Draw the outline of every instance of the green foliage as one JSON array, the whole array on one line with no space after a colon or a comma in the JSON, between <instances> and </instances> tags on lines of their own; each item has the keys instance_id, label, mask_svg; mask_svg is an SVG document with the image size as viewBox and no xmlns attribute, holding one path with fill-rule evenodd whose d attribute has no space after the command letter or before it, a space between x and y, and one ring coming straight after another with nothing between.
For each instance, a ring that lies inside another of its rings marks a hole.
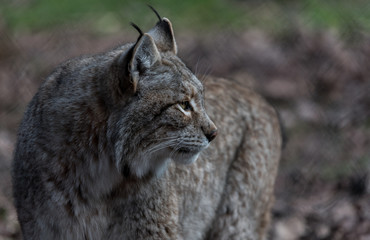
<instances>
[{"instance_id":1,"label":"green foliage","mask_svg":"<svg viewBox=\"0 0 370 240\"><path fill-rule=\"evenodd\" d=\"M331 0L321 1L317 0L313 1L305 0L305 7L302 12L305 19L309 24L316 27L325 28L337 28L343 32L347 32L351 33L355 30L366 31L370 30L370 2L362 0L348 1L339 1Z\"/></svg>"},{"instance_id":2,"label":"green foliage","mask_svg":"<svg viewBox=\"0 0 370 240\"><path fill-rule=\"evenodd\" d=\"M78 21L89 21L94 25L105 24L107 28L111 24L127 25L131 21L141 25L150 22L149 19L155 19L155 15L150 13L150 9L146 5L148 1L140 0L108 0L104 1L96 0L64 0L60 1L38 0L14 4L3 4L1 12L6 22L10 29L33 30L48 28L58 25L72 23ZM178 21L181 26L198 28L200 26L232 23L241 16L242 11L235 6L225 1L217 1L205 0L201 1L193 0L182 1L158 0L153 0L148 3L153 6L159 11L162 16L168 16L173 21Z\"/></svg>"},{"instance_id":3,"label":"green foliage","mask_svg":"<svg viewBox=\"0 0 370 240\"><path fill-rule=\"evenodd\" d=\"M191 29L195 31L206 29L216 30L225 29L260 28L274 32L283 30L297 24L303 25L313 28L335 28L345 32L351 32L354 28L363 31L370 30L370 2L365 0L348 1L344 0L313 0L291 1L287 0L271 1L215 0L189 0L185 1L173 0L94 0L63 0L59 1L41 0L13 1L3 3L0 12L9 28L15 30L38 30L78 22L88 22L91 27L111 31L127 26L130 20L142 26L147 26L155 17L146 6L146 2L152 5L164 16L168 16L176 25L178 29Z\"/></svg>"}]
</instances>

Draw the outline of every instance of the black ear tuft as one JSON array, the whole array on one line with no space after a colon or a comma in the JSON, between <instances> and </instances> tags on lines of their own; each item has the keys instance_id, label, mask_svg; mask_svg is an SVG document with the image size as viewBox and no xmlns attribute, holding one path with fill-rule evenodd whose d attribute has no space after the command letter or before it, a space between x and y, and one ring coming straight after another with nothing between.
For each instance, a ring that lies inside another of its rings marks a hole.
<instances>
[{"instance_id":1,"label":"black ear tuft","mask_svg":"<svg viewBox=\"0 0 370 240\"><path fill-rule=\"evenodd\" d=\"M131 26L132 26L138 31L140 35L138 39L138 40L142 37L144 33L143 32L135 23L131 22L130 21Z\"/></svg>"},{"instance_id":2,"label":"black ear tuft","mask_svg":"<svg viewBox=\"0 0 370 240\"><path fill-rule=\"evenodd\" d=\"M147 4L148 7L152 9L151 10L155 13L159 20L160 23L162 20L161 16L159 14L151 5Z\"/></svg>"}]
</instances>

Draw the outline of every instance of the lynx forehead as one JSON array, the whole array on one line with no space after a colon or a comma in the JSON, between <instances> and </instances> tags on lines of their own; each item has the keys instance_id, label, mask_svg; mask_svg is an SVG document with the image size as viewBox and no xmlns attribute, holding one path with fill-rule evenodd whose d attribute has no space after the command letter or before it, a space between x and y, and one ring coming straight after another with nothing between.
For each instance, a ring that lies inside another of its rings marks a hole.
<instances>
[{"instance_id":1,"label":"lynx forehead","mask_svg":"<svg viewBox=\"0 0 370 240\"><path fill-rule=\"evenodd\" d=\"M24 239L67 240L89 239L93 240L140 239L146 240L257 239L265 239L273 196L273 188L280 152L280 128L274 109L253 91L232 81L215 78L208 78L205 87L177 55L177 47L171 23L167 18L163 18L154 10L160 21L145 34L135 25L141 34L135 43L130 43L101 54L73 59L63 63L47 78L29 104L19 129L13 165L13 189L16 208ZM206 102L204 88L208 90Z\"/></svg>"}]
</instances>

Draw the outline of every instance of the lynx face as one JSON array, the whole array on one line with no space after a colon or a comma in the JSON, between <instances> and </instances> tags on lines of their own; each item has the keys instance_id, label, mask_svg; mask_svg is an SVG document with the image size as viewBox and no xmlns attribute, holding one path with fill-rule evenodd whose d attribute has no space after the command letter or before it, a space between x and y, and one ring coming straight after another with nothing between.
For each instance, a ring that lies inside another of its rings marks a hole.
<instances>
[{"instance_id":1,"label":"lynx face","mask_svg":"<svg viewBox=\"0 0 370 240\"><path fill-rule=\"evenodd\" d=\"M140 95L140 87L143 87L143 98L149 101L154 100L153 105L158 104L157 108L153 107L152 109L158 109L154 114L157 119L158 129L148 136L148 139L143 139L144 146L147 140L149 145L145 147L145 154L150 155L162 149L166 152L165 156L173 159L174 161L184 163L192 163L203 149L207 147L212 138L215 133L215 125L212 123L204 109L203 88L200 82L185 66L176 56L171 59L161 61L167 65L157 67L157 70L165 72L160 75L153 75L151 80L158 83L163 77L164 85L161 89L157 89L149 84L146 86L138 86L138 90Z\"/></svg>"},{"instance_id":2,"label":"lynx face","mask_svg":"<svg viewBox=\"0 0 370 240\"><path fill-rule=\"evenodd\" d=\"M158 25L147 34L143 34L136 44L129 66L131 81L133 83L134 93L125 107L117 127L120 131L119 140L116 144L116 154L119 158L118 166L124 173L128 171L138 177L142 177L149 173L160 174L170 159L177 163L188 164L193 163L197 158L202 150L206 148L215 137L217 133L216 127L207 114L204 107L203 85L176 55L176 47L170 23L164 18Z\"/></svg>"}]
</instances>

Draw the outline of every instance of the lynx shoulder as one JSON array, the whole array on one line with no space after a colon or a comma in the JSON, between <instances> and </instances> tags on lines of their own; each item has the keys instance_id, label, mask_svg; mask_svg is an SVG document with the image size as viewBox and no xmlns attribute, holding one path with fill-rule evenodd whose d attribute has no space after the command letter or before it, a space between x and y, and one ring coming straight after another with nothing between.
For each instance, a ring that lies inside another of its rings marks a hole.
<instances>
[{"instance_id":1,"label":"lynx shoulder","mask_svg":"<svg viewBox=\"0 0 370 240\"><path fill-rule=\"evenodd\" d=\"M275 111L258 95L251 90L229 80L218 78L210 78L203 85L178 57L176 44L170 20L159 17L158 23L148 33L142 33L136 42L127 44L102 54L70 60L60 65L44 82L28 106L19 130L13 165L13 189L16 208L24 239L243 239L264 239L268 225L270 208L273 200L273 188L279 160L281 140L279 124Z\"/></svg>"}]
</instances>

